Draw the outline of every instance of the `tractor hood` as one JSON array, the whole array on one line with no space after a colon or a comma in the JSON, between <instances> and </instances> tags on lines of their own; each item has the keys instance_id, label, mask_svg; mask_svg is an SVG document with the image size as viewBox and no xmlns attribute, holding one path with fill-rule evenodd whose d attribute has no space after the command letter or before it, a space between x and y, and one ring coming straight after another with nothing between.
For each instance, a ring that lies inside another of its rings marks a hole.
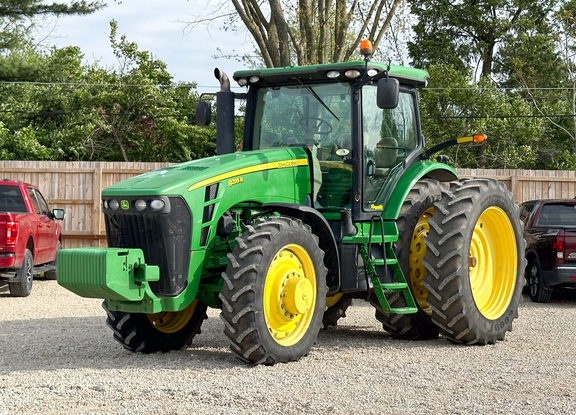
<instances>
[{"instance_id":1,"label":"tractor hood","mask_svg":"<svg viewBox=\"0 0 576 415\"><path fill-rule=\"evenodd\" d=\"M274 149L234 153L196 160L152 171L123 181L103 190L102 196L170 195L181 194L218 182L227 182L237 180L244 175L261 172L262 174L274 170L308 165L308 158L304 149L295 147L291 148Z\"/></svg>"}]
</instances>

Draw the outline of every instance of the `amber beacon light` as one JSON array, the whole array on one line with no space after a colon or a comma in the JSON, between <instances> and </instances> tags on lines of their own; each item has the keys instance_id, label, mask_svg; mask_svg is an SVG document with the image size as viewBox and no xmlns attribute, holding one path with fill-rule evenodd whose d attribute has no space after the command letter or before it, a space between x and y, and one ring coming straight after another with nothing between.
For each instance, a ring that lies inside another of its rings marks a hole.
<instances>
[{"instance_id":1,"label":"amber beacon light","mask_svg":"<svg viewBox=\"0 0 576 415\"><path fill-rule=\"evenodd\" d=\"M360 52L363 56L367 57L372 55L373 53L373 46L372 42L368 39L364 39L360 44Z\"/></svg>"}]
</instances>

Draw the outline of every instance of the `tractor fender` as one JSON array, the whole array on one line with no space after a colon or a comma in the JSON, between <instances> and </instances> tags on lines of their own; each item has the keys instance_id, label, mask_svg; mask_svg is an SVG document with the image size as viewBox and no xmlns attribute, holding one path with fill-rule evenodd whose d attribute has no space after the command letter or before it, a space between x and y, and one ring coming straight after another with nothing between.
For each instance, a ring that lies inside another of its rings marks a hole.
<instances>
[{"instance_id":1,"label":"tractor fender","mask_svg":"<svg viewBox=\"0 0 576 415\"><path fill-rule=\"evenodd\" d=\"M328 286L329 292L337 292L340 288L340 262L336 239L326 218L320 214L317 210L311 207L303 205L291 203L266 203L261 206L262 210L274 211L281 215L299 219L310 227L312 231L319 239L319 246L325 252L324 261L328 271L326 278L326 282Z\"/></svg>"},{"instance_id":2,"label":"tractor fender","mask_svg":"<svg viewBox=\"0 0 576 415\"><path fill-rule=\"evenodd\" d=\"M401 208L408 194L419 179L428 178L443 182L458 180L457 172L451 167L443 163L426 160L412 165L403 173L395 187L389 200L383 212L383 219L395 220L397 219Z\"/></svg>"}]
</instances>

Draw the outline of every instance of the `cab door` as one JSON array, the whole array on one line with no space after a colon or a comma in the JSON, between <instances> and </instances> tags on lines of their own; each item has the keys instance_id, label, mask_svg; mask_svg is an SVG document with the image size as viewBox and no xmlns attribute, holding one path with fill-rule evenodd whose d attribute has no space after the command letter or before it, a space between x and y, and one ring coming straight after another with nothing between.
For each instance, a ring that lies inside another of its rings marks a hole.
<instances>
[{"instance_id":1,"label":"cab door","mask_svg":"<svg viewBox=\"0 0 576 415\"><path fill-rule=\"evenodd\" d=\"M405 161L409 161L422 152L422 142L419 129L416 91L401 88L398 101L398 105L394 108L381 109L376 105L377 97L377 85L365 85L362 90L362 116L361 133L363 145L364 168L363 189L363 210L366 212L382 210L386 204L393 188L404 172L409 166Z\"/></svg>"}]
</instances>

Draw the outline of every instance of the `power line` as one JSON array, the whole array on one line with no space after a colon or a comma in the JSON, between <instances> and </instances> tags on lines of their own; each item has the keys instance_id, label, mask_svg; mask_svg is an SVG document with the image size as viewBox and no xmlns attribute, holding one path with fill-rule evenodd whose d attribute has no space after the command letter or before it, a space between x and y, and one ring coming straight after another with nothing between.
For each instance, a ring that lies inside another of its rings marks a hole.
<instances>
[{"instance_id":1,"label":"power line","mask_svg":"<svg viewBox=\"0 0 576 415\"><path fill-rule=\"evenodd\" d=\"M516 118L572 118L576 117L576 114L541 114L537 115L493 115L479 116L475 115L453 116L422 116L421 119L493 119Z\"/></svg>"},{"instance_id":2,"label":"power line","mask_svg":"<svg viewBox=\"0 0 576 415\"><path fill-rule=\"evenodd\" d=\"M212 85L197 85L194 83L168 84L170 85L162 84L131 84L115 83L117 84L109 83L91 83L69 82L50 82L28 81L0 81L0 85L21 85L44 86L66 86L70 87L74 86L89 87L111 87L115 88L124 87L157 88L192 88L196 89L205 88L209 88L217 90L221 87ZM242 87L230 86L234 89L246 89Z\"/></svg>"},{"instance_id":3,"label":"power line","mask_svg":"<svg viewBox=\"0 0 576 415\"><path fill-rule=\"evenodd\" d=\"M519 91L548 90L576 90L576 87L498 87L494 88L501 91ZM460 90L464 91L475 90L482 91L495 89L493 88L475 87L471 86L469 87L427 87L423 89L423 91L430 90L447 90L445 89L454 90Z\"/></svg>"}]
</instances>

